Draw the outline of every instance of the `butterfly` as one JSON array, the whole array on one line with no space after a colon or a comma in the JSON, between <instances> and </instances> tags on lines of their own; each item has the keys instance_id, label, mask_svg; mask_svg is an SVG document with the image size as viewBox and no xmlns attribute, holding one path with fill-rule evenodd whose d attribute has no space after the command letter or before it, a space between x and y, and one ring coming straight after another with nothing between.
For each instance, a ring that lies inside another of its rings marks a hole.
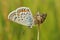
<instances>
[{"instance_id":1,"label":"butterfly","mask_svg":"<svg viewBox=\"0 0 60 40\"><path fill-rule=\"evenodd\" d=\"M47 15L45 14L39 14L39 12L35 15L33 16L30 9L27 7L20 7L18 8L10 13L9 12L8 19L19 24L26 25L24 26L29 26L31 29L34 24L38 24L43 23L43 22L46 18Z\"/></svg>"}]
</instances>

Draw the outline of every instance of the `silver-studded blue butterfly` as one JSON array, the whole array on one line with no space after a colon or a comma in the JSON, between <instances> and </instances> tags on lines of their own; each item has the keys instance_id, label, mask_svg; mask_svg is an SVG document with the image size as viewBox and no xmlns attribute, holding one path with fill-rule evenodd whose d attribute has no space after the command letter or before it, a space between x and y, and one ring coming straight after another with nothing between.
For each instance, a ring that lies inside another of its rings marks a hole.
<instances>
[{"instance_id":1,"label":"silver-studded blue butterfly","mask_svg":"<svg viewBox=\"0 0 60 40\"><path fill-rule=\"evenodd\" d=\"M27 7L21 7L19 8L18 8L10 13L8 16L8 20L9 19L12 21L16 22L16 23L28 26L32 27L34 23L32 14L29 8Z\"/></svg>"}]
</instances>

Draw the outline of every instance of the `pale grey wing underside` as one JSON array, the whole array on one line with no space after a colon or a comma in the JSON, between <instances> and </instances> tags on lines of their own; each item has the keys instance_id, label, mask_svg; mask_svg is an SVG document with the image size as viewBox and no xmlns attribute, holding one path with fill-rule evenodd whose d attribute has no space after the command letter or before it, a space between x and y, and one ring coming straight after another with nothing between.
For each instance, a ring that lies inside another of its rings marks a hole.
<instances>
[{"instance_id":1,"label":"pale grey wing underside","mask_svg":"<svg viewBox=\"0 0 60 40\"><path fill-rule=\"evenodd\" d=\"M31 12L29 8L25 7L22 7L18 8L10 13L8 16L8 19L17 23L20 24L32 27L34 23L33 21L33 17Z\"/></svg>"}]
</instances>

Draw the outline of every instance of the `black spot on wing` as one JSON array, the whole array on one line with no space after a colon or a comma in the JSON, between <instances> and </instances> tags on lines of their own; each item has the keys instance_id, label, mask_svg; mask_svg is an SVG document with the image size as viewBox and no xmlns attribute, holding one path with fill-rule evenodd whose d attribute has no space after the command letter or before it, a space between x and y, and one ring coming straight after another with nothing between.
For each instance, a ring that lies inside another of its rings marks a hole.
<instances>
[{"instance_id":1,"label":"black spot on wing","mask_svg":"<svg viewBox=\"0 0 60 40\"><path fill-rule=\"evenodd\" d=\"M16 16L14 19L14 22L17 18Z\"/></svg>"}]
</instances>

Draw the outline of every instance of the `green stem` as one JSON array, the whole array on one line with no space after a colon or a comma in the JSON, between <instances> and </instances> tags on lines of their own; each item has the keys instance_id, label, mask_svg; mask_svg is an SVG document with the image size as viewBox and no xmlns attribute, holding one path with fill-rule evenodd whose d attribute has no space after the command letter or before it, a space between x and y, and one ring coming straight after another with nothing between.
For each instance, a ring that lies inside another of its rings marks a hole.
<instances>
[{"instance_id":1,"label":"green stem","mask_svg":"<svg viewBox=\"0 0 60 40\"><path fill-rule=\"evenodd\" d=\"M37 36L37 40L39 40L40 36L39 35L40 29L40 25L38 23L38 31Z\"/></svg>"}]
</instances>

